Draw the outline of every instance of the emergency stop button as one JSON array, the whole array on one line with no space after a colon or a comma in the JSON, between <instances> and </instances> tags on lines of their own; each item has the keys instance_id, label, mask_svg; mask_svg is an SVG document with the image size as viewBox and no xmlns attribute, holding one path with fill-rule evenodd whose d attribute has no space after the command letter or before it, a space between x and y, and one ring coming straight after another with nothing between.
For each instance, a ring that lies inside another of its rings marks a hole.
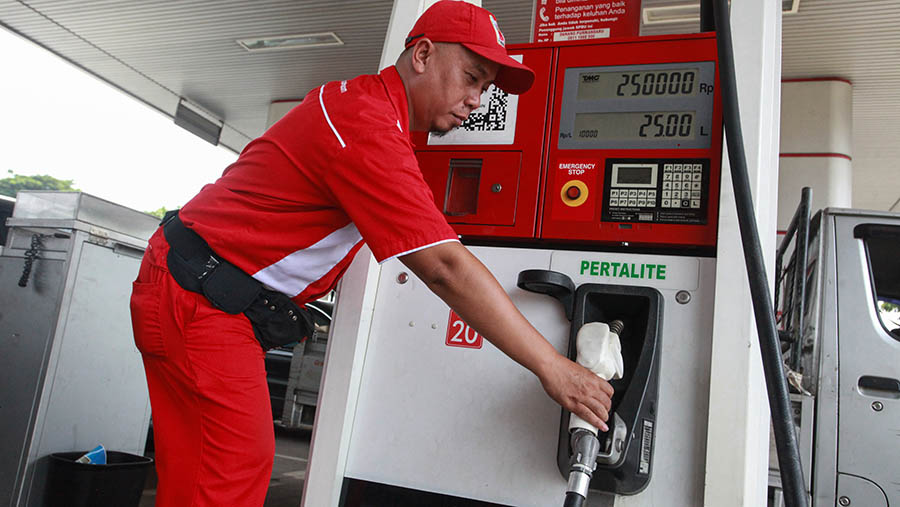
<instances>
[{"instance_id":1,"label":"emergency stop button","mask_svg":"<svg viewBox=\"0 0 900 507\"><path fill-rule=\"evenodd\" d=\"M568 181L562 186L560 194L563 203L571 207L577 207L582 205L587 200L588 194L588 186L582 181L577 179Z\"/></svg>"}]
</instances>

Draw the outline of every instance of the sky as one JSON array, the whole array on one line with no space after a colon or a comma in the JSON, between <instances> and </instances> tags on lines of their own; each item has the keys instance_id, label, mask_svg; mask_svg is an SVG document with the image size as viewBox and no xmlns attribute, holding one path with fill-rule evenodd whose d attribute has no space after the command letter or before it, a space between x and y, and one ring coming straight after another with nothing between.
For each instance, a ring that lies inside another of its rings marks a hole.
<instances>
[{"instance_id":1,"label":"sky","mask_svg":"<svg viewBox=\"0 0 900 507\"><path fill-rule=\"evenodd\" d=\"M204 184L214 181L238 156L225 148L214 146L174 124L172 119L81 70L40 47L0 27L0 146L0 179L10 176L7 171L25 175L46 174L59 179L74 180L73 186L85 192L140 211L177 208L187 202Z\"/></svg>"}]
</instances>

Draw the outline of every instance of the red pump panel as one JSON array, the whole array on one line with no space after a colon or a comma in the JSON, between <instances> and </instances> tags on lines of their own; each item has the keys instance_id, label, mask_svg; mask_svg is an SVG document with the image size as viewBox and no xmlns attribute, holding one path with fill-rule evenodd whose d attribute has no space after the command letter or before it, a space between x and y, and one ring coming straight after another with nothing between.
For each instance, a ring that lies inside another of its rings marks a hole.
<instances>
[{"instance_id":1,"label":"red pump panel","mask_svg":"<svg viewBox=\"0 0 900 507\"><path fill-rule=\"evenodd\" d=\"M553 116L547 148L546 188L543 198L543 219L539 237L545 240L641 245L706 247L716 245L722 138L722 120L714 33L681 36L647 38L588 45L560 46L555 69Z\"/></svg>"},{"instance_id":2,"label":"red pump panel","mask_svg":"<svg viewBox=\"0 0 900 507\"><path fill-rule=\"evenodd\" d=\"M712 247L716 244L722 141L722 124L715 36L711 33L554 44L510 45L509 53L520 57L537 73L533 88L519 97L493 92L481 99L485 106L472 113L463 127L439 139L420 132L412 134L421 170L448 222L464 237L535 243L623 244L670 248Z\"/></svg>"},{"instance_id":3,"label":"red pump panel","mask_svg":"<svg viewBox=\"0 0 900 507\"><path fill-rule=\"evenodd\" d=\"M529 91L519 96L508 95L498 91L489 91L490 97L482 97L483 106L472 113L460 129L440 138L414 131L412 138L421 170L434 195L438 208L443 211L448 221L461 236L513 238L533 238L537 235L542 177L543 146L548 125L548 98L552 77L553 47L531 48L510 46L508 52L512 57L520 56L536 73L535 83Z\"/></svg>"}]
</instances>

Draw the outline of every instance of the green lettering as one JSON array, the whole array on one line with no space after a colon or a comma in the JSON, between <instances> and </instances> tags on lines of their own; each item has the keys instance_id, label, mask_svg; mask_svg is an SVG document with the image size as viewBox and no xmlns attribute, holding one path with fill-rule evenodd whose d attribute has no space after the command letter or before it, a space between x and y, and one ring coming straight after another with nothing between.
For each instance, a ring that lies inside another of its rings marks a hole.
<instances>
[{"instance_id":1,"label":"green lettering","mask_svg":"<svg viewBox=\"0 0 900 507\"><path fill-rule=\"evenodd\" d=\"M640 277L641 279L645 278L645 270L646 266L647 265L643 264L641 266L641 273Z\"/></svg>"},{"instance_id":2,"label":"green lettering","mask_svg":"<svg viewBox=\"0 0 900 507\"><path fill-rule=\"evenodd\" d=\"M598 275L598 271L599 263L598 261L592 261L590 265L590 273L593 277Z\"/></svg>"},{"instance_id":3,"label":"green lettering","mask_svg":"<svg viewBox=\"0 0 900 507\"><path fill-rule=\"evenodd\" d=\"M601 264L600 271L600 275L609 277L610 275L609 270L610 266L610 262L602 262Z\"/></svg>"},{"instance_id":4,"label":"green lettering","mask_svg":"<svg viewBox=\"0 0 900 507\"><path fill-rule=\"evenodd\" d=\"M613 262L611 264L613 267L612 275L613 277L617 276L618 266L619 268L620 264L621 263Z\"/></svg>"},{"instance_id":5,"label":"green lettering","mask_svg":"<svg viewBox=\"0 0 900 507\"><path fill-rule=\"evenodd\" d=\"M589 267L590 265L591 264L587 261L583 261L585 260L581 261L581 265L580 274L582 274L582 276Z\"/></svg>"},{"instance_id":6,"label":"green lettering","mask_svg":"<svg viewBox=\"0 0 900 507\"><path fill-rule=\"evenodd\" d=\"M631 277L634 278L638 278L638 276L636 270L636 266L633 262L631 265Z\"/></svg>"},{"instance_id":7,"label":"green lettering","mask_svg":"<svg viewBox=\"0 0 900 507\"><path fill-rule=\"evenodd\" d=\"M657 272L657 276L656 278L660 280L665 280L666 278L666 266L664 265L659 265L658 268Z\"/></svg>"},{"instance_id":8,"label":"green lettering","mask_svg":"<svg viewBox=\"0 0 900 507\"><path fill-rule=\"evenodd\" d=\"M619 277L623 277L627 278L630 277L629 272L628 264L624 263L623 262L622 267L622 268L619 273Z\"/></svg>"},{"instance_id":9,"label":"green lettering","mask_svg":"<svg viewBox=\"0 0 900 507\"><path fill-rule=\"evenodd\" d=\"M653 264L649 264L647 265L648 271L648 275L647 277L651 279L654 277L653 272L656 267L657 266Z\"/></svg>"}]
</instances>

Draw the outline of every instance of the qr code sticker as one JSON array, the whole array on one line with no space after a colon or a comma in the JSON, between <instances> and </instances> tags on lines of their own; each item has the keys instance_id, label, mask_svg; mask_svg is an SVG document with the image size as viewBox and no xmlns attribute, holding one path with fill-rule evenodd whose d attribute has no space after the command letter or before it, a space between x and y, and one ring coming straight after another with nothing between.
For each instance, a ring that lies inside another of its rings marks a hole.
<instances>
[{"instance_id":1,"label":"qr code sticker","mask_svg":"<svg viewBox=\"0 0 900 507\"><path fill-rule=\"evenodd\" d=\"M471 113L465 121L458 127L463 130L483 132L488 131L501 131L506 129L507 107L509 100L509 94L493 86L486 92L488 99L482 99L482 105Z\"/></svg>"},{"instance_id":2,"label":"qr code sticker","mask_svg":"<svg viewBox=\"0 0 900 507\"><path fill-rule=\"evenodd\" d=\"M480 101L481 105L470 113L467 119L457 128L443 135L429 135L428 145L494 144L514 144L515 128L518 100L518 95L511 95L492 85L482 95Z\"/></svg>"}]
</instances>

